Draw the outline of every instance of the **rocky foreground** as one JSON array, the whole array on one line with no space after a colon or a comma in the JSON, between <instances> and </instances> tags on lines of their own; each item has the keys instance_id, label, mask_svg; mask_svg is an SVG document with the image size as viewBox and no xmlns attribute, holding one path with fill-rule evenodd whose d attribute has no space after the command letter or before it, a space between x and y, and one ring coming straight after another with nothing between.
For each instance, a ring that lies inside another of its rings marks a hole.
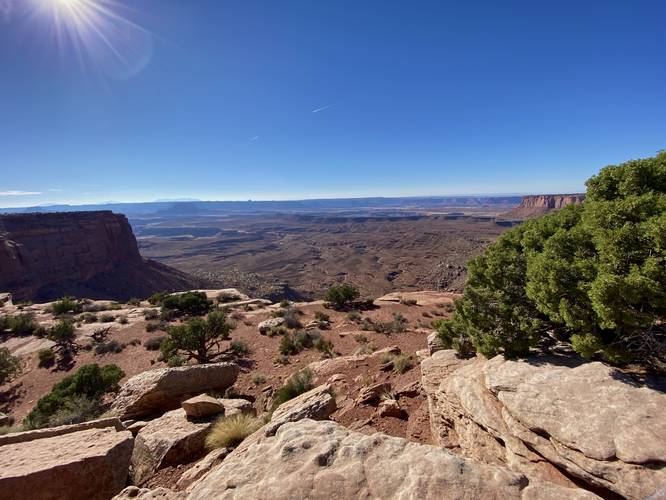
<instances>
[{"instance_id":1,"label":"rocky foreground","mask_svg":"<svg viewBox=\"0 0 666 500\"><path fill-rule=\"evenodd\" d=\"M260 365L266 374L280 337L265 336L274 306L254 302L255 311L246 311L238 335L254 343L254 354L237 362L147 369L131 375L111 403L108 417L86 423L0 435L0 499L63 499L156 498L179 499L230 498L518 498L535 499L604 498L657 499L666 497L666 380L655 377L639 380L599 362L587 362L564 350L511 362L501 357L460 359L454 351L441 349L430 330L411 324L406 332L389 334L368 332L331 311L329 335L340 352L331 358L308 352L292 357L289 366L274 364L272 370L287 373L306 366L313 374L314 388L266 413L274 391L286 378L272 378L253 388L247 366ZM263 416L262 425L235 448L207 448L206 439L218 419L242 414ZM376 300L375 321L399 309L412 319L441 306L442 294L424 292L412 295L392 294ZM400 376L390 371L390 360L401 353L416 346L415 366ZM361 336L377 343L377 349L350 351ZM304 323L323 306L299 303ZM128 335L134 335L143 324L129 313ZM148 352L137 346L131 357Z\"/></svg>"}]
</instances>

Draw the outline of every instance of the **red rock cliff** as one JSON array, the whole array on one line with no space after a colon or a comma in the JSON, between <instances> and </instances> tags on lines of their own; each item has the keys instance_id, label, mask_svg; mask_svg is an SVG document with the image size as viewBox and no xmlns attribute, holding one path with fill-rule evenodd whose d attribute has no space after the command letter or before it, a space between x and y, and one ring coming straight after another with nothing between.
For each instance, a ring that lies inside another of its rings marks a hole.
<instances>
[{"instance_id":1,"label":"red rock cliff","mask_svg":"<svg viewBox=\"0 0 666 500\"><path fill-rule=\"evenodd\" d=\"M108 211L86 212L0 215L0 291L11 291L17 300L50 300L67 294L92 298L125 300L131 297L144 297L159 290L181 290L198 287L198 283L185 274L153 261L143 259L139 253L136 240L126 216Z\"/></svg>"},{"instance_id":2,"label":"red rock cliff","mask_svg":"<svg viewBox=\"0 0 666 500\"><path fill-rule=\"evenodd\" d=\"M581 204L584 200L585 194L554 194L552 195L534 195L524 196L520 205L502 216L506 218L518 218L522 219L526 218L535 217L552 211L560 209L569 204Z\"/></svg>"}]
</instances>

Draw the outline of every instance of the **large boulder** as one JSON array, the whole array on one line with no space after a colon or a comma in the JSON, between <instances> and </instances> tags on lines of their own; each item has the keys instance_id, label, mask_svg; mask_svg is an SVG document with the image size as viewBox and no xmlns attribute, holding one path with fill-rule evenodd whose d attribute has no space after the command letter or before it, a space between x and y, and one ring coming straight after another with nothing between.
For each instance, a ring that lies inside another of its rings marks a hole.
<instances>
[{"instance_id":1,"label":"large boulder","mask_svg":"<svg viewBox=\"0 0 666 500\"><path fill-rule=\"evenodd\" d=\"M390 499L409 498L432 499L474 498L495 499L590 499L598 497L587 491L562 487L536 480L502 468L476 463L457 457L445 449L409 442L404 439L378 434L368 436L348 430L336 423L303 420L282 425L274 436L265 436L248 446L237 449L187 490L187 500L202 500L212 498L286 499L291 498L325 499L334 498L373 498Z\"/></svg>"},{"instance_id":2,"label":"large boulder","mask_svg":"<svg viewBox=\"0 0 666 500\"><path fill-rule=\"evenodd\" d=\"M235 363L222 363L208 364L151 370L139 374L131 378L123 385L112 406L113 412L122 419L132 419L162 413L179 407L181 402L193 396L213 390L223 391L234 384L238 375L239 369Z\"/></svg>"},{"instance_id":3,"label":"large boulder","mask_svg":"<svg viewBox=\"0 0 666 500\"><path fill-rule=\"evenodd\" d=\"M286 423L304 419L323 420L328 418L336 409L336 403L329 384L324 384L302 394L297 397L282 404L273 412L271 420L263 429L265 434L270 435L275 433L277 429Z\"/></svg>"},{"instance_id":4,"label":"large boulder","mask_svg":"<svg viewBox=\"0 0 666 500\"><path fill-rule=\"evenodd\" d=\"M168 466L186 463L196 458L204 453L205 439L207 432L213 421L212 419L198 420L189 420L184 409L178 409L166 413L161 417L150 422L138 432L132 456L133 476L135 484L141 484L160 469Z\"/></svg>"},{"instance_id":5,"label":"large boulder","mask_svg":"<svg viewBox=\"0 0 666 500\"><path fill-rule=\"evenodd\" d=\"M489 360L480 357L469 360L458 360L452 351L439 351L422 363L422 383L428 398L435 441L442 446L455 449L464 456L489 463L508 466L513 470L563 484L573 484L572 479L629 498L646 498L666 483L666 395L663 391L640 385L617 370L598 362L585 363L574 357L536 357L512 362L499 356ZM653 382L663 387L663 379Z\"/></svg>"},{"instance_id":6,"label":"large boulder","mask_svg":"<svg viewBox=\"0 0 666 500\"><path fill-rule=\"evenodd\" d=\"M133 441L131 433L126 431L117 431L113 426L99 429L95 428L0 446L0 500L17 500L21 499L44 500L69 499L73 500L108 499L122 490L126 484L132 451Z\"/></svg>"}]
</instances>

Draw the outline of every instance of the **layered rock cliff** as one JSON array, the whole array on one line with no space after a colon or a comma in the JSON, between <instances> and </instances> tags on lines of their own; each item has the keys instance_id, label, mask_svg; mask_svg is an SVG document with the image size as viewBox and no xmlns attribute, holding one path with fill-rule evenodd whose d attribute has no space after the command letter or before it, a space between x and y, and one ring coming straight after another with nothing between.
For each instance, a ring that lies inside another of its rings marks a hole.
<instances>
[{"instance_id":1,"label":"layered rock cliff","mask_svg":"<svg viewBox=\"0 0 666 500\"><path fill-rule=\"evenodd\" d=\"M0 290L12 292L16 300L50 300L67 294L92 298L125 300L131 297L144 297L160 290L183 290L199 287L200 283L183 273L153 261L143 259L139 253L136 240L126 216L108 211L91 212L0 215Z\"/></svg>"},{"instance_id":2,"label":"layered rock cliff","mask_svg":"<svg viewBox=\"0 0 666 500\"><path fill-rule=\"evenodd\" d=\"M522 219L534 217L559 209L571 204L581 204L584 200L585 194L553 194L551 195L534 195L524 196L519 206L504 214L503 217L508 218L517 218Z\"/></svg>"}]
</instances>

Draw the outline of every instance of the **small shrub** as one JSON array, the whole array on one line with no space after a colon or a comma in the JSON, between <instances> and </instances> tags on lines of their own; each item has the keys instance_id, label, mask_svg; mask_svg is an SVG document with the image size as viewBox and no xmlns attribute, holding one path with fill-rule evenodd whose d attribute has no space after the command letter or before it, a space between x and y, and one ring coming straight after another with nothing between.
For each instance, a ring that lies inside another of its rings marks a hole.
<instances>
[{"instance_id":1,"label":"small shrub","mask_svg":"<svg viewBox=\"0 0 666 500\"><path fill-rule=\"evenodd\" d=\"M250 349L247 343L241 340L234 340L230 342L230 347L233 353L238 356L245 356L250 353Z\"/></svg>"},{"instance_id":2,"label":"small shrub","mask_svg":"<svg viewBox=\"0 0 666 500\"><path fill-rule=\"evenodd\" d=\"M72 375L64 378L53 387L50 393L40 399L24 421L24 426L28 429L34 429L49 425L49 421L52 416L71 405L71 400L78 396L84 396L91 400L100 401L102 396L106 393L119 391L118 383L124 376L123 371L117 366L112 364L101 367L96 364L89 364L81 367Z\"/></svg>"},{"instance_id":3,"label":"small shrub","mask_svg":"<svg viewBox=\"0 0 666 500\"><path fill-rule=\"evenodd\" d=\"M269 337L280 336L287 334L288 332L286 328L282 326L276 326L278 327L273 327L266 331L266 335Z\"/></svg>"},{"instance_id":4,"label":"small shrub","mask_svg":"<svg viewBox=\"0 0 666 500\"><path fill-rule=\"evenodd\" d=\"M357 334L353 336L353 337L356 342L360 344L365 344L369 342L368 337L362 334Z\"/></svg>"},{"instance_id":5,"label":"small shrub","mask_svg":"<svg viewBox=\"0 0 666 500\"><path fill-rule=\"evenodd\" d=\"M159 350L162 343L165 339L167 337L163 336L159 336L161 337L155 337L147 339L143 344L146 349L150 351L154 351Z\"/></svg>"},{"instance_id":6,"label":"small shrub","mask_svg":"<svg viewBox=\"0 0 666 500\"><path fill-rule=\"evenodd\" d=\"M326 292L323 299L332 307L337 310L350 306L360 295L359 290L354 285L347 283L343 283L343 284L331 286Z\"/></svg>"},{"instance_id":7,"label":"small shrub","mask_svg":"<svg viewBox=\"0 0 666 500\"><path fill-rule=\"evenodd\" d=\"M325 322L323 321L330 322L330 316L327 314L321 311L315 311L314 316L316 321Z\"/></svg>"},{"instance_id":8,"label":"small shrub","mask_svg":"<svg viewBox=\"0 0 666 500\"><path fill-rule=\"evenodd\" d=\"M168 296L168 292L157 292L152 295L148 298L148 302L152 305L161 305L163 300Z\"/></svg>"},{"instance_id":9,"label":"small shrub","mask_svg":"<svg viewBox=\"0 0 666 500\"><path fill-rule=\"evenodd\" d=\"M72 297L63 297L61 300L57 301L52 304L52 310L54 315L60 315L68 313L76 313L81 312L82 308L82 304Z\"/></svg>"},{"instance_id":10,"label":"small shrub","mask_svg":"<svg viewBox=\"0 0 666 500\"><path fill-rule=\"evenodd\" d=\"M414 299L409 299L401 298L399 302L400 304L410 306L416 306L418 302Z\"/></svg>"},{"instance_id":11,"label":"small shrub","mask_svg":"<svg viewBox=\"0 0 666 500\"><path fill-rule=\"evenodd\" d=\"M404 373L413 367L413 361L410 355L401 354L394 357L393 362L393 371L398 374Z\"/></svg>"},{"instance_id":12,"label":"small shrub","mask_svg":"<svg viewBox=\"0 0 666 500\"><path fill-rule=\"evenodd\" d=\"M155 309L145 309L143 313L144 317L147 321L156 320L159 316L159 312Z\"/></svg>"},{"instance_id":13,"label":"small shrub","mask_svg":"<svg viewBox=\"0 0 666 500\"><path fill-rule=\"evenodd\" d=\"M186 364L186 360L182 356L174 355L175 356L171 356L166 360L168 368L169 367L178 367L183 366Z\"/></svg>"},{"instance_id":14,"label":"small shrub","mask_svg":"<svg viewBox=\"0 0 666 500\"><path fill-rule=\"evenodd\" d=\"M122 344L116 340L112 340L107 342L103 342L96 345L94 350L96 355L101 355L109 353L120 353L125 348Z\"/></svg>"},{"instance_id":15,"label":"small shrub","mask_svg":"<svg viewBox=\"0 0 666 500\"><path fill-rule=\"evenodd\" d=\"M146 332L151 333L162 329L162 325L159 323L147 323L145 327Z\"/></svg>"},{"instance_id":16,"label":"small shrub","mask_svg":"<svg viewBox=\"0 0 666 500\"><path fill-rule=\"evenodd\" d=\"M89 312L85 312L80 318L81 321L88 324L94 323L98 321L98 318L96 314Z\"/></svg>"},{"instance_id":17,"label":"small shrub","mask_svg":"<svg viewBox=\"0 0 666 500\"><path fill-rule=\"evenodd\" d=\"M99 319L99 321L103 323L114 322L115 320L115 316L111 314L102 314Z\"/></svg>"},{"instance_id":18,"label":"small shrub","mask_svg":"<svg viewBox=\"0 0 666 500\"><path fill-rule=\"evenodd\" d=\"M137 307L141 305L141 300L137 298L132 298L127 301L127 305Z\"/></svg>"},{"instance_id":19,"label":"small shrub","mask_svg":"<svg viewBox=\"0 0 666 500\"><path fill-rule=\"evenodd\" d=\"M285 356L298 354L300 351L299 346L295 343L293 338L291 334L287 333L282 337L280 342L279 349L280 354Z\"/></svg>"},{"instance_id":20,"label":"small shrub","mask_svg":"<svg viewBox=\"0 0 666 500\"><path fill-rule=\"evenodd\" d=\"M128 319L126 316L122 315L117 318L117 322L121 324L128 324Z\"/></svg>"},{"instance_id":21,"label":"small shrub","mask_svg":"<svg viewBox=\"0 0 666 500\"><path fill-rule=\"evenodd\" d=\"M251 375L251 380L254 385L260 385L265 383L267 379L266 380L266 376L260 373L256 372Z\"/></svg>"},{"instance_id":22,"label":"small shrub","mask_svg":"<svg viewBox=\"0 0 666 500\"><path fill-rule=\"evenodd\" d=\"M299 315L302 314L300 310L293 308L286 308L282 316L284 318L286 327L293 329L301 328L302 326Z\"/></svg>"},{"instance_id":23,"label":"small shrub","mask_svg":"<svg viewBox=\"0 0 666 500\"><path fill-rule=\"evenodd\" d=\"M5 316L0 319L0 334L3 331L9 330L12 334L20 336L31 335L35 333L39 328L39 324L34 319L34 315L30 313L22 313L11 316Z\"/></svg>"},{"instance_id":24,"label":"small shrub","mask_svg":"<svg viewBox=\"0 0 666 500\"><path fill-rule=\"evenodd\" d=\"M263 425L262 420L253 416L243 413L239 413L228 417L224 417L215 422L212 426L206 438L206 448L210 450L221 448L232 448L238 446L245 438L253 433Z\"/></svg>"},{"instance_id":25,"label":"small shrub","mask_svg":"<svg viewBox=\"0 0 666 500\"><path fill-rule=\"evenodd\" d=\"M47 426L50 427L75 424L95 419L102 413L102 407L99 399L92 399L84 395L75 395L66 399L61 409L48 418Z\"/></svg>"},{"instance_id":26,"label":"small shrub","mask_svg":"<svg viewBox=\"0 0 666 500\"><path fill-rule=\"evenodd\" d=\"M377 350L379 348L373 344L365 344L360 347L354 351L354 355L367 355L371 354Z\"/></svg>"},{"instance_id":27,"label":"small shrub","mask_svg":"<svg viewBox=\"0 0 666 500\"><path fill-rule=\"evenodd\" d=\"M48 349L41 349L38 353L38 357L39 361L38 366L41 368L49 368L55 364L56 355L52 350L47 348Z\"/></svg>"},{"instance_id":28,"label":"small shrub","mask_svg":"<svg viewBox=\"0 0 666 500\"><path fill-rule=\"evenodd\" d=\"M378 333L388 334L395 333L401 333L405 331L407 327L408 323L407 319L400 313L396 313L393 320L389 322L382 323L378 323L373 325L373 330Z\"/></svg>"},{"instance_id":29,"label":"small shrub","mask_svg":"<svg viewBox=\"0 0 666 500\"><path fill-rule=\"evenodd\" d=\"M244 313L240 311L234 311L230 314L230 318L237 321L242 321L245 317Z\"/></svg>"},{"instance_id":30,"label":"small shrub","mask_svg":"<svg viewBox=\"0 0 666 500\"><path fill-rule=\"evenodd\" d=\"M141 340L137 338L133 338L129 343L129 345L133 346L137 346L141 344Z\"/></svg>"},{"instance_id":31,"label":"small shrub","mask_svg":"<svg viewBox=\"0 0 666 500\"><path fill-rule=\"evenodd\" d=\"M187 292L168 296L162 298L161 305L163 310L170 310L174 312L179 316L181 315L198 316L205 315L212 308L212 302L207 298L205 293L201 292Z\"/></svg>"},{"instance_id":32,"label":"small shrub","mask_svg":"<svg viewBox=\"0 0 666 500\"><path fill-rule=\"evenodd\" d=\"M372 331L376 329L376 327L374 323L373 323L371 319L366 317L359 324L360 329L366 331Z\"/></svg>"},{"instance_id":33,"label":"small shrub","mask_svg":"<svg viewBox=\"0 0 666 500\"><path fill-rule=\"evenodd\" d=\"M274 363L282 365L286 365L290 364L289 357L286 355L280 355L273 359Z\"/></svg>"},{"instance_id":34,"label":"small shrub","mask_svg":"<svg viewBox=\"0 0 666 500\"><path fill-rule=\"evenodd\" d=\"M290 301L286 300L282 300L279 304L281 308L286 308L290 306Z\"/></svg>"},{"instance_id":35,"label":"small shrub","mask_svg":"<svg viewBox=\"0 0 666 500\"><path fill-rule=\"evenodd\" d=\"M312 389L313 387L312 380L313 376L312 371L306 368L295 373L290 377L280 389L278 389L273 400L272 407L272 412L282 404Z\"/></svg>"},{"instance_id":36,"label":"small shrub","mask_svg":"<svg viewBox=\"0 0 666 500\"><path fill-rule=\"evenodd\" d=\"M107 303L106 309L109 310L120 310L123 308L122 305L117 302L112 302L108 304Z\"/></svg>"},{"instance_id":37,"label":"small shrub","mask_svg":"<svg viewBox=\"0 0 666 500\"><path fill-rule=\"evenodd\" d=\"M357 322L361 321L362 317L359 311L350 311L347 315L348 320L353 322Z\"/></svg>"},{"instance_id":38,"label":"small shrub","mask_svg":"<svg viewBox=\"0 0 666 500\"><path fill-rule=\"evenodd\" d=\"M2 347L4 348L0 348L0 385L12 379L21 372L21 365L19 359L11 355L9 349Z\"/></svg>"},{"instance_id":39,"label":"small shrub","mask_svg":"<svg viewBox=\"0 0 666 500\"><path fill-rule=\"evenodd\" d=\"M317 350L332 357L333 353L333 343L329 340L328 340L323 337L319 337L313 341L313 347Z\"/></svg>"}]
</instances>

